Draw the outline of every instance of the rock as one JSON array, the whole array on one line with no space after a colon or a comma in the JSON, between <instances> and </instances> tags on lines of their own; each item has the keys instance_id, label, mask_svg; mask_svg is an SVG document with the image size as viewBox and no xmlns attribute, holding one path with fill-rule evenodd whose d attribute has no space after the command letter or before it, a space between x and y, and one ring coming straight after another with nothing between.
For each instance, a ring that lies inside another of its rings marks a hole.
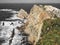
<instances>
[{"instance_id":1,"label":"rock","mask_svg":"<svg viewBox=\"0 0 60 45\"><path fill-rule=\"evenodd\" d=\"M41 29L43 24L43 21L47 19L50 19L50 17L49 13L48 13L42 8L36 5L34 5L31 10L29 16L27 18L27 22L24 27L25 27L24 32L25 30L25 33L29 34L28 40L32 43L34 44L32 45L36 45L36 43L40 38Z\"/></svg>"},{"instance_id":2,"label":"rock","mask_svg":"<svg viewBox=\"0 0 60 45\"><path fill-rule=\"evenodd\" d=\"M50 5L45 5L44 7L46 11L52 14L52 17L57 16L55 17L60 17L60 9L57 8Z\"/></svg>"},{"instance_id":3,"label":"rock","mask_svg":"<svg viewBox=\"0 0 60 45\"><path fill-rule=\"evenodd\" d=\"M24 19L25 18L29 15L28 14L25 10L21 9L20 10L18 13L17 17Z\"/></svg>"},{"instance_id":4,"label":"rock","mask_svg":"<svg viewBox=\"0 0 60 45\"><path fill-rule=\"evenodd\" d=\"M6 9L6 11L10 11L10 12L14 13L12 17L5 19L5 21L0 21L0 42L1 44L0 45L36 45L36 44L40 38L41 31L43 24L44 20L49 19L53 19L50 17L54 17L56 15L58 17L60 17L60 9L58 9L52 6L48 5L42 6L44 5L37 6L39 5L34 5L31 9L29 15L25 10L21 9L19 10L21 11L14 11ZM2 10L5 11L5 9ZM49 30L49 28L46 29ZM17 13L18 13L18 14L17 15Z\"/></svg>"}]
</instances>

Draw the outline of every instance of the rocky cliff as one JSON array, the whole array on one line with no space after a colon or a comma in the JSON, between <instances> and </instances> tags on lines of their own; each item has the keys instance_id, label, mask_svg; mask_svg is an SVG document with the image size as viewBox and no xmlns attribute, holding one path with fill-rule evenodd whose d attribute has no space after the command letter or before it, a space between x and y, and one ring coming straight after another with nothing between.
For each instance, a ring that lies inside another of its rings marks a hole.
<instances>
[{"instance_id":1,"label":"rocky cliff","mask_svg":"<svg viewBox=\"0 0 60 45\"><path fill-rule=\"evenodd\" d=\"M41 35L44 22L44 21L48 19L49 21L51 19L52 20L57 18L58 17L59 19L60 15L60 9L54 7L49 5L34 5L31 9L29 15L25 10L21 9L18 11L14 11L10 9L11 10L5 9L1 9L0 11L3 11L1 12L6 11L10 11L10 13L14 13L13 16L9 17L11 18L6 18L6 20L4 20L0 21L0 45L36 45L36 44L39 40L40 38L41 40Z\"/></svg>"}]
</instances>

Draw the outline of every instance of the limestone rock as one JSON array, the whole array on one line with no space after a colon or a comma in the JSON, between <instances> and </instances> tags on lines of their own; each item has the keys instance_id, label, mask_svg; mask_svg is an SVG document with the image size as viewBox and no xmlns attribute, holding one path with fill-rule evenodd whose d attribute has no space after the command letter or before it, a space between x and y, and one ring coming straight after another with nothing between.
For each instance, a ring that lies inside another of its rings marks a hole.
<instances>
[{"instance_id":1,"label":"limestone rock","mask_svg":"<svg viewBox=\"0 0 60 45\"><path fill-rule=\"evenodd\" d=\"M28 14L25 10L21 9L20 10L18 13L17 17L23 18L22 19L27 17L28 15Z\"/></svg>"},{"instance_id":2,"label":"limestone rock","mask_svg":"<svg viewBox=\"0 0 60 45\"><path fill-rule=\"evenodd\" d=\"M54 16L59 17L60 17L60 9L57 8L53 6L49 5L45 5L44 7L46 11L50 13L51 15L52 13L52 17L56 17Z\"/></svg>"},{"instance_id":3,"label":"limestone rock","mask_svg":"<svg viewBox=\"0 0 60 45\"><path fill-rule=\"evenodd\" d=\"M24 31L29 34L29 36L28 40L34 44L35 45L38 40L39 40L40 36L41 30L43 23L44 20L46 19L50 19L50 17L48 13L44 10L43 9L43 8L38 7L40 6L34 5L31 10L29 16L27 18L28 20L25 26L25 30Z\"/></svg>"},{"instance_id":4,"label":"limestone rock","mask_svg":"<svg viewBox=\"0 0 60 45\"><path fill-rule=\"evenodd\" d=\"M43 24L44 20L49 19L51 19L52 16L53 18L55 14L57 17L60 17L60 9L58 9L52 6L48 5L42 6L44 5L37 6L39 5L34 5L31 9L29 15L25 10L21 9L19 10L21 11L14 11L6 9L7 12L7 10L13 13L16 13L14 14L13 15L13 16L5 20L15 20L13 21L0 21L0 42L1 44L0 45L29 45L30 43L30 45L34 44L32 45L36 45L36 44L41 37L40 38L41 31ZM1 9L4 11L5 11L5 9ZM18 14L17 15L17 13L18 13ZM31 43L32 43L32 44L31 44Z\"/></svg>"}]
</instances>

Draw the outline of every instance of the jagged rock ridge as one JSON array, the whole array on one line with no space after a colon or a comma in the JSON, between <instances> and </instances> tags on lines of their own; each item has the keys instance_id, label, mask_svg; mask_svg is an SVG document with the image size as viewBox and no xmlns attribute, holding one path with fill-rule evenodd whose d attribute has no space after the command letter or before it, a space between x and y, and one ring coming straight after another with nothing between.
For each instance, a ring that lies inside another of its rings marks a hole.
<instances>
[{"instance_id":1,"label":"jagged rock ridge","mask_svg":"<svg viewBox=\"0 0 60 45\"><path fill-rule=\"evenodd\" d=\"M40 38L41 30L41 29L43 25L43 21L47 19L54 19L55 16L60 17L60 9L58 9L52 6L48 5L43 6L39 5L41 6L35 5L34 5L30 11L29 15L25 10L21 9L20 10L20 11L15 12L17 11L12 12L14 11L11 12L15 13L12 17L5 19L8 21L0 21L0 42L1 44L0 45L30 45L34 44L32 45L36 45L36 44L41 37ZM4 9L3 11L5 11ZM8 11L9 11L9 10L8 9ZM18 13L18 14L17 15L17 13ZM18 20L17 21L17 19L18 19ZM13 22L13 20L14 20L14 21ZM32 43L32 44L31 44L31 43Z\"/></svg>"}]
</instances>

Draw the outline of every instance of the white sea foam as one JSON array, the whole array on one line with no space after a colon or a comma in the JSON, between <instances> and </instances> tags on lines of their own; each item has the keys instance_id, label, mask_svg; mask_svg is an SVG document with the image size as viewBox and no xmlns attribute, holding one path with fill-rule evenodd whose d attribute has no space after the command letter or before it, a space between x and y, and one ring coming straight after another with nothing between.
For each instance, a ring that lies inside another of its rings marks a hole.
<instances>
[{"instance_id":1,"label":"white sea foam","mask_svg":"<svg viewBox=\"0 0 60 45\"><path fill-rule=\"evenodd\" d=\"M0 38L3 38L6 41L4 43L2 43L2 45L9 45L10 42L9 41L12 39L11 45L20 45L21 44L22 36L18 34L21 34L21 32L16 27L21 27L22 25L25 25L21 21L1 21L0 28L2 30L0 31ZM9 12L15 13L13 15L11 18L7 18L6 20L12 20L13 19L14 20L14 19L19 19L22 20L24 22L24 20L23 19L21 19L16 16L17 14L16 13L18 13L18 11L13 11L12 9L0 9L0 11L9 11ZM15 36L11 37L12 35L13 34ZM25 21L26 22L26 21ZM14 31L14 32L13 32ZM13 33L14 33L14 34Z\"/></svg>"}]
</instances>

